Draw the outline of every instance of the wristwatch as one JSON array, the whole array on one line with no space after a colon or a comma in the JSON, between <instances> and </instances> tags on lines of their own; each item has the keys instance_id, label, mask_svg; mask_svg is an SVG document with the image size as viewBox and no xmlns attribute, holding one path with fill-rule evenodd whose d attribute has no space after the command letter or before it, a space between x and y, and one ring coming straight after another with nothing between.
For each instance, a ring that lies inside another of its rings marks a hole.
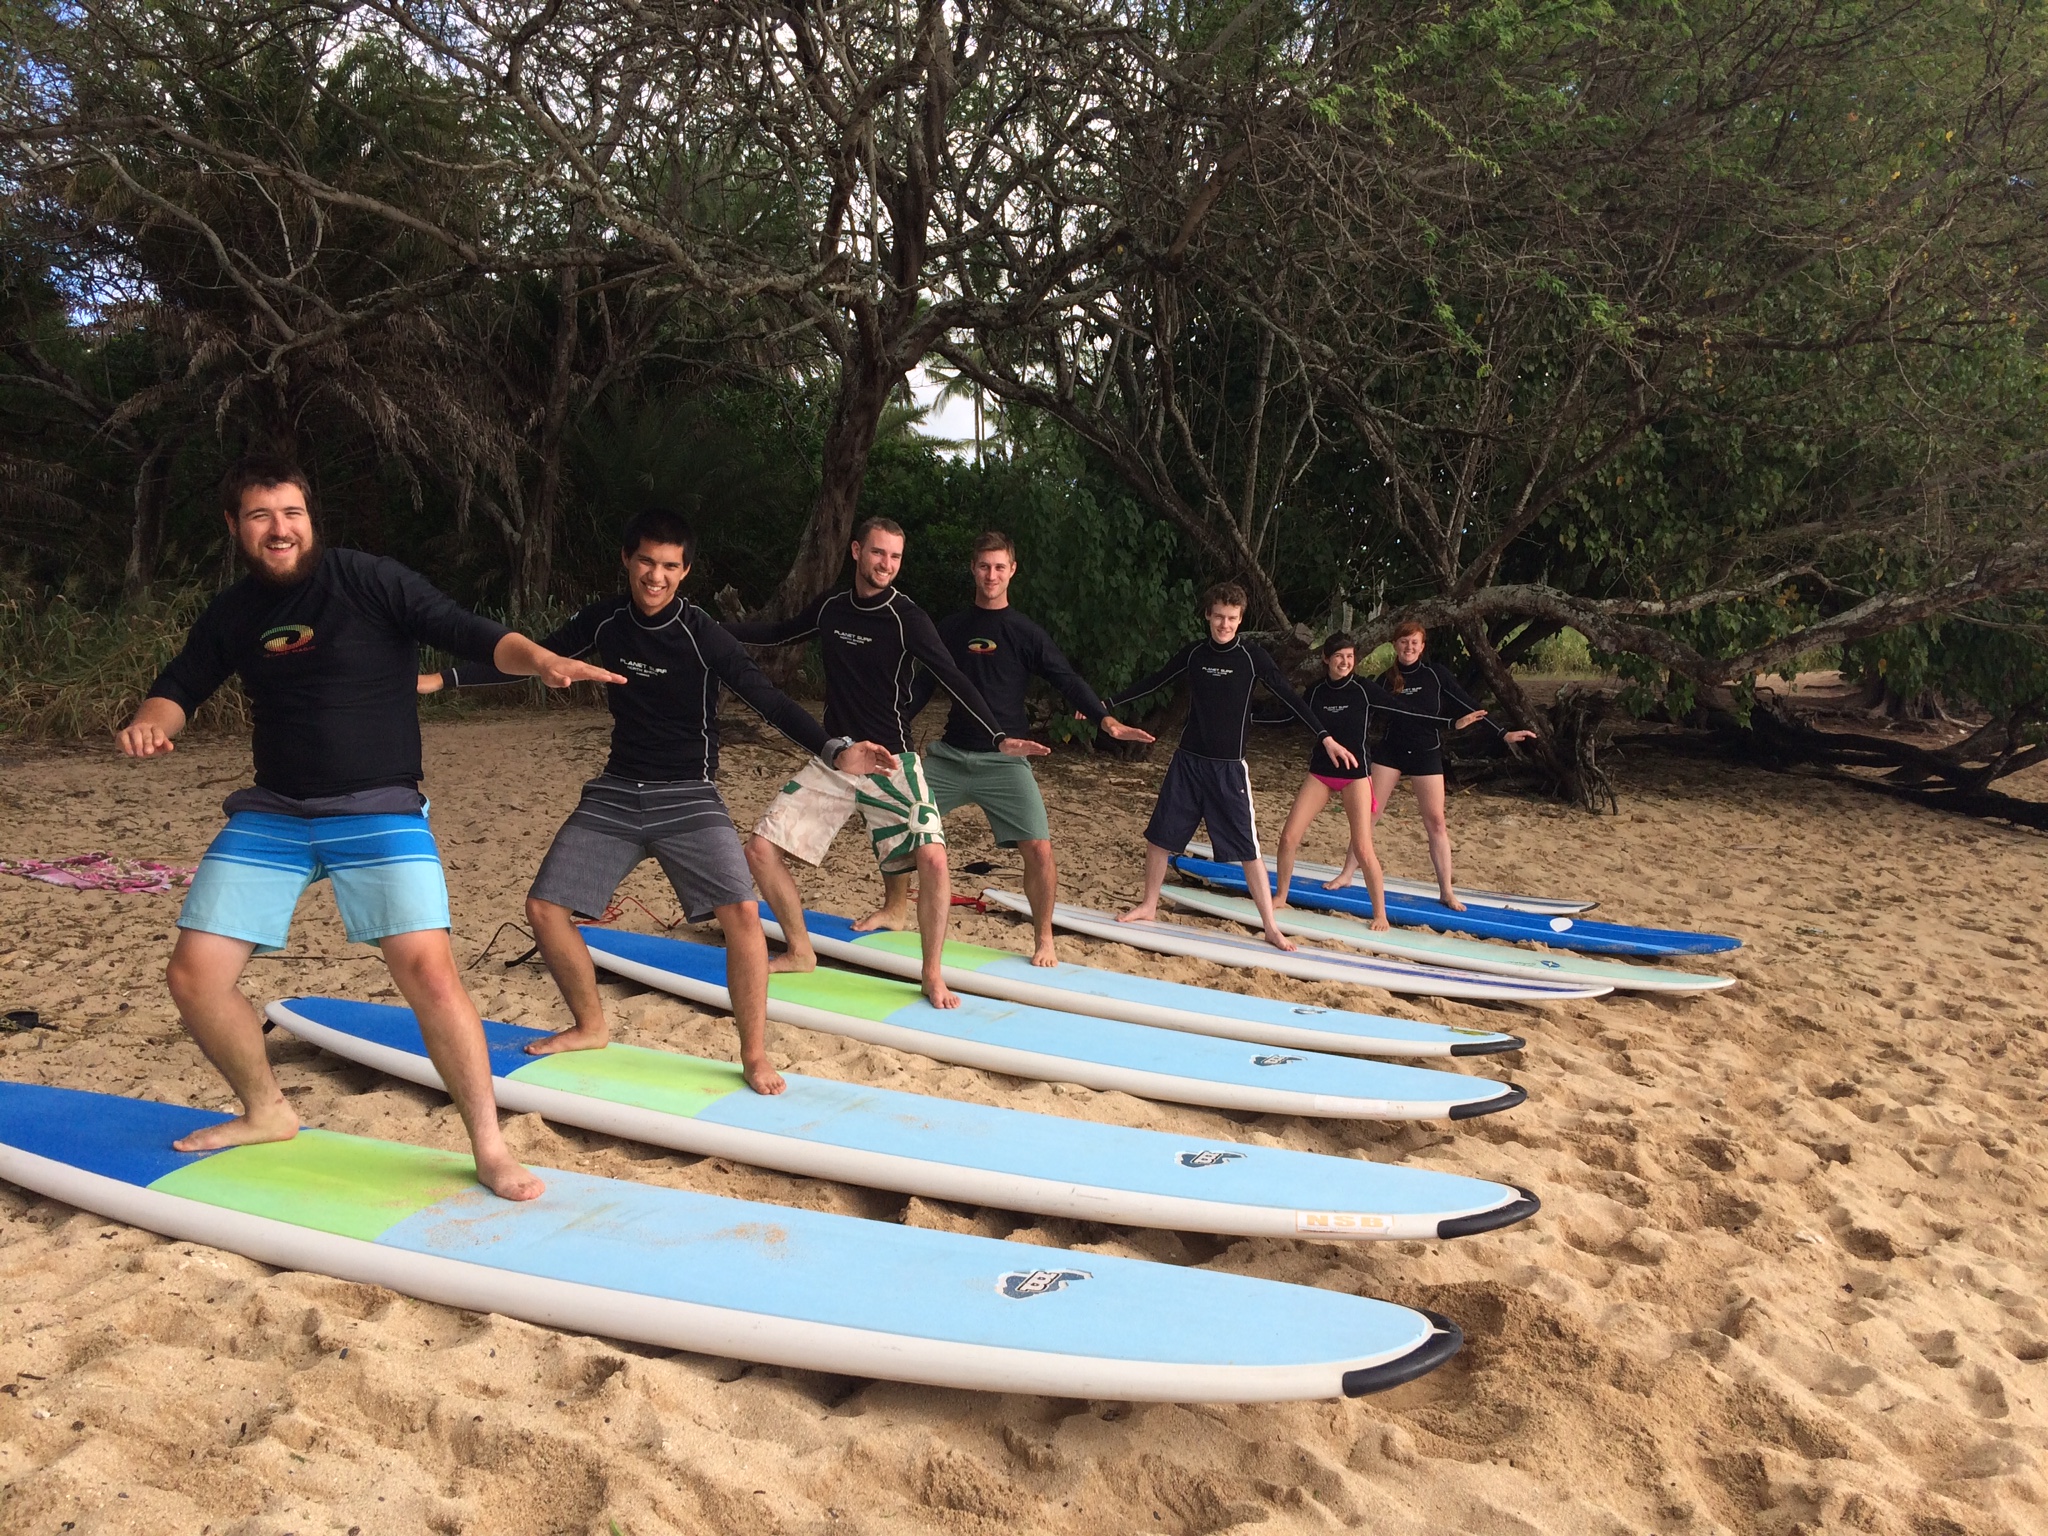
<instances>
[{"instance_id":1,"label":"wristwatch","mask_svg":"<svg viewBox=\"0 0 2048 1536\"><path fill-rule=\"evenodd\" d=\"M826 741L822 755L829 766L836 763L837 757L853 744L855 739L849 735L843 735Z\"/></svg>"}]
</instances>

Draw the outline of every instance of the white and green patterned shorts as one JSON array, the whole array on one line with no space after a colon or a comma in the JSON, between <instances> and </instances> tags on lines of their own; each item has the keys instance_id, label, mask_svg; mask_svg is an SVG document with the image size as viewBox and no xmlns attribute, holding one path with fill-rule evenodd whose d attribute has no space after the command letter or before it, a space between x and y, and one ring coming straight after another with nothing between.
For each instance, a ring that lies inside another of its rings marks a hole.
<instances>
[{"instance_id":1,"label":"white and green patterned shorts","mask_svg":"<svg viewBox=\"0 0 2048 1536\"><path fill-rule=\"evenodd\" d=\"M941 816L917 753L899 753L900 766L896 772L854 776L837 770L815 757L787 783L755 826L755 833L807 864L821 864L834 838L857 809L862 815L879 868L887 875L912 870L919 847L945 844Z\"/></svg>"}]
</instances>

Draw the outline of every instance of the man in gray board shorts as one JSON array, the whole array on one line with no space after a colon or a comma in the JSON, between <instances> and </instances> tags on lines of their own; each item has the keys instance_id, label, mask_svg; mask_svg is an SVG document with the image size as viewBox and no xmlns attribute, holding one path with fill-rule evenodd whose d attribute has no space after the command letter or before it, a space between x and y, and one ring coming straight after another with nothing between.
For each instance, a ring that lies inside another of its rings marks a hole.
<instances>
[{"instance_id":1,"label":"man in gray board shorts","mask_svg":"<svg viewBox=\"0 0 2048 1536\"><path fill-rule=\"evenodd\" d=\"M628 591L587 605L551 637L551 648L566 656L596 653L629 681L606 688L615 727L605 771L590 782L544 858L526 903L536 940L575 1020L573 1027L529 1047L533 1054L603 1047L609 1037L592 959L576 927L576 915L600 916L625 877L647 856L656 859L692 922L716 915L726 937L728 988L740 1037L743 1075L755 1092L774 1094L785 1086L767 1058L765 1039L767 953L750 870L725 803L716 787L718 697L722 683L796 744L816 756L834 750L817 721L773 686L720 624L679 594L696 549L693 529L673 513L651 509L630 520L621 539ZM851 773L894 768L894 756L871 742L840 743L832 760ZM493 668L468 665L420 678L421 691L510 681Z\"/></svg>"}]
</instances>

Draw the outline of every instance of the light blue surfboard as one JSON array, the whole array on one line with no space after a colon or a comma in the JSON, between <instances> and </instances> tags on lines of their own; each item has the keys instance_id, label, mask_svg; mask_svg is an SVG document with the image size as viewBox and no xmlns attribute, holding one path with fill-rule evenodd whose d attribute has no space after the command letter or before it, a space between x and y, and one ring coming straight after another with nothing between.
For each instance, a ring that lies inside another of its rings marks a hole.
<instances>
[{"instance_id":1,"label":"light blue surfboard","mask_svg":"<svg viewBox=\"0 0 2048 1536\"><path fill-rule=\"evenodd\" d=\"M540 1325L803 1369L976 1389L1110 1399L1257 1401L1360 1395L1413 1379L1456 1352L1460 1335L1446 1319L1367 1298L1223 1273L1050 1249L543 1169L546 1193L532 1202L504 1202L478 1186L467 1155L308 1129L291 1141L192 1155L172 1151L171 1141L228 1116L164 1103L28 1084L0 1083L0 1178L86 1211L274 1265L387 1287L436 1304L514 1316Z\"/></svg>"},{"instance_id":2,"label":"light blue surfboard","mask_svg":"<svg viewBox=\"0 0 2048 1536\"><path fill-rule=\"evenodd\" d=\"M600 1050L531 1056L525 1050L547 1032L485 1020L497 1100L501 1107L608 1134L769 1168L971 1204L1099 1221L1236 1235L1371 1239L1455 1237L1493 1230L1535 1214L1537 1199L1525 1189L1429 1170L1089 1122L788 1074L782 1095L753 1094L733 1064L617 1043ZM441 1088L410 1009L314 996L272 1002L267 1017L303 1040L411 1082Z\"/></svg>"},{"instance_id":3,"label":"light blue surfboard","mask_svg":"<svg viewBox=\"0 0 2048 1536\"><path fill-rule=\"evenodd\" d=\"M1285 1047L1384 1057L1414 1058L1470 1056L1523 1049L1526 1042L1511 1034L1300 1004L1194 986L1077 964L1040 967L1013 952L950 940L943 948L944 977L955 990L1036 1006ZM804 921L818 954L912 981L921 977L921 947L917 933L863 932L838 914L807 910ZM760 903L762 922L772 938L784 937L770 906Z\"/></svg>"},{"instance_id":4,"label":"light blue surfboard","mask_svg":"<svg viewBox=\"0 0 2048 1536\"><path fill-rule=\"evenodd\" d=\"M774 974L769 981L768 1018L986 1070L1210 1107L1340 1118L1461 1119L1512 1107L1527 1098L1519 1087L1489 1079L1189 1034L970 996L954 1009L933 1009L914 985L881 977L822 967L808 974ZM598 967L713 1007L729 1010L724 949L667 937L585 926L583 934Z\"/></svg>"}]
</instances>

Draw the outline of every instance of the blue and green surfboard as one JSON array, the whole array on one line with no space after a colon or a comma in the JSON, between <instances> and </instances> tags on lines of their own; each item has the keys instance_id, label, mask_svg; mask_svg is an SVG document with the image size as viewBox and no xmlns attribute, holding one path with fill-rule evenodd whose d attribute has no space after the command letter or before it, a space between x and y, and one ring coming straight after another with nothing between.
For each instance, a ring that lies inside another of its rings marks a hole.
<instances>
[{"instance_id":1,"label":"blue and green surfboard","mask_svg":"<svg viewBox=\"0 0 2048 1536\"><path fill-rule=\"evenodd\" d=\"M1415 1378L1451 1356L1461 1342L1455 1326L1435 1315L1335 1291L883 1223L546 1169L546 1193L530 1203L503 1202L476 1184L467 1155L308 1129L292 1141L191 1155L172 1151L170 1142L227 1116L165 1103L12 1082L0 1083L0 1176L37 1194L171 1237L210 1245L272 1265L379 1285L438 1304L501 1313L545 1326L796 1368L982 1390L1130 1400L1259 1401L1360 1395Z\"/></svg>"}]
</instances>

